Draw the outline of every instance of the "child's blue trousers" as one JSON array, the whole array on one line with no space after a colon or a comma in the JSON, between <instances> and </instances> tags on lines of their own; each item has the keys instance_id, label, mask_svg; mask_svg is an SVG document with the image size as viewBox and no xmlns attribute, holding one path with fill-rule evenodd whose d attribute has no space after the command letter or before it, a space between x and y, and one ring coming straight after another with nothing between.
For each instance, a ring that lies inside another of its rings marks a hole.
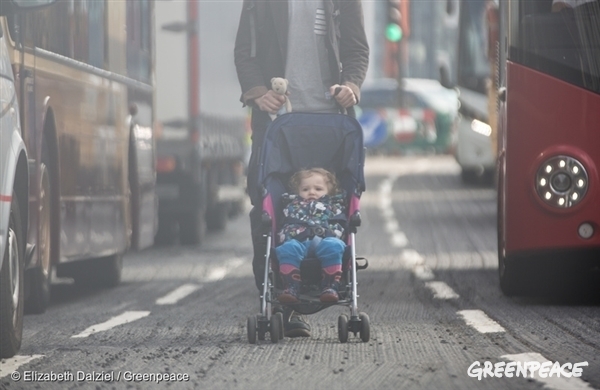
<instances>
[{"instance_id":1,"label":"child's blue trousers","mask_svg":"<svg viewBox=\"0 0 600 390\"><path fill-rule=\"evenodd\" d=\"M321 262L321 266L325 269L334 266L341 266L343 255L346 245L341 239L334 237L327 237L322 239L314 249L314 254ZM292 239L282 244L275 248L276 254L280 265L287 265L296 268L300 268L300 263L307 255L313 239L308 239L302 242Z\"/></svg>"}]
</instances>

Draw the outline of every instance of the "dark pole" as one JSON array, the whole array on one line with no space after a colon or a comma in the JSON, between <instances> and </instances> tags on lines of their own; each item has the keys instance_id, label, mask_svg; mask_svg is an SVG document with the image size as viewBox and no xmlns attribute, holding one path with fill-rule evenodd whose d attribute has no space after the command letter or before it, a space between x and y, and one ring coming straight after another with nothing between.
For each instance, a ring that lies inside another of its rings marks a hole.
<instances>
[{"instance_id":1,"label":"dark pole","mask_svg":"<svg viewBox=\"0 0 600 390\"><path fill-rule=\"evenodd\" d=\"M188 62L188 115L190 138L194 141L198 140L199 132L200 106L200 62L199 29L199 4L198 0L188 0L187 5Z\"/></svg>"}]
</instances>

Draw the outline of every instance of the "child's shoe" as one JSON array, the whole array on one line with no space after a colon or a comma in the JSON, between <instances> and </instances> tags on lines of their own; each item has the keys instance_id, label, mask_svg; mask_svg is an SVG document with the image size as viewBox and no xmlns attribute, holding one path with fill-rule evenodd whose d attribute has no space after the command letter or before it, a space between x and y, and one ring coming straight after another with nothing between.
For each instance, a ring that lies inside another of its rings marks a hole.
<instances>
[{"instance_id":1,"label":"child's shoe","mask_svg":"<svg viewBox=\"0 0 600 390\"><path fill-rule=\"evenodd\" d=\"M339 297L338 292L340 284L341 275L341 271L335 271L334 273L330 274L323 270L322 275L320 301L324 303L335 303L339 301Z\"/></svg>"},{"instance_id":2,"label":"child's shoe","mask_svg":"<svg viewBox=\"0 0 600 390\"><path fill-rule=\"evenodd\" d=\"M296 287L290 285L279 295L278 299L280 303L285 304L289 304L298 303L300 302L299 297L298 291Z\"/></svg>"},{"instance_id":3,"label":"child's shoe","mask_svg":"<svg viewBox=\"0 0 600 390\"><path fill-rule=\"evenodd\" d=\"M338 292L333 288L325 288L320 295L320 301L324 303L335 303L339 301L339 299Z\"/></svg>"},{"instance_id":4,"label":"child's shoe","mask_svg":"<svg viewBox=\"0 0 600 390\"><path fill-rule=\"evenodd\" d=\"M281 276L284 283L285 289L282 294L279 295L278 299L280 303L286 304L299 303L299 292L301 280L300 274L300 270L296 268L292 268L286 267L287 273L281 272Z\"/></svg>"}]
</instances>

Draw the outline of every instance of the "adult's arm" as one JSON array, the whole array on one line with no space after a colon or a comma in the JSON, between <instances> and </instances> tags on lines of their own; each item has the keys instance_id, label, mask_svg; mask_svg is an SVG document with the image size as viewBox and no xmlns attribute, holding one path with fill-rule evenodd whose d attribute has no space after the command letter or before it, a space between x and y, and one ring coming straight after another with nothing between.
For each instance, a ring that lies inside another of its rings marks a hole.
<instances>
[{"instance_id":1,"label":"adult's arm","mask_svg":"<svg viewBox=\"0 0 600 390\"><path fill-rule=\"evenodd\" d=\"M256 0L244 0L236 37L234 52L234 58L238 79L242 90L242 94L240 100L244 105L252 104L255 99L266 94L268 89L265 85L258 60L256 56L256 44L257 40L256 33Z\"/></svg>"},{"instance_id":2,"label":"adult's arm","mask_svg":"<svg viewBox=\"0 0 600 390\"><path fill-rule=\"evenodd\" d=\"M340 0L340 60L342 64L342 84L346 85L351 88L358 102L360 100L360 87L365 79L369 60L369 48L364 27L364 20L361 0Z\"/></svg>"}]
</instances>

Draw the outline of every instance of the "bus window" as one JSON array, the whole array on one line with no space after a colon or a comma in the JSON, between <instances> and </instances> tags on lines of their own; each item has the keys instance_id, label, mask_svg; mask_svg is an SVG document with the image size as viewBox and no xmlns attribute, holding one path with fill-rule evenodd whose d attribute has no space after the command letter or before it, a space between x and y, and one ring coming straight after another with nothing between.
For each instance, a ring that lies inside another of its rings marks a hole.
<instances>
[{"instance_id":1,"label":"bus window","mask_svg":"<svg viewBox=\"0 0 600 390\"><path fill-rule=\"evenodd\" d=\"M105 1L101 0L87 0L88 14L89 19L88 24L89 64L100 68L104 68L105 52L106 54L105 41Z\"/></svg>"},{"instance_id":2,"label":"bus window","mask_svg":"<svg viewBox=\"0 0 600 390\"><path fill-rule=\"evenodd\" d=\"M149 9L149 0L128 0L127 3L127 65L128 73L135 79L145 82L149 82L151 71L150 18Z\"/></svg>"},{"instance_id":3,"label":"bus window","mask_svg":"<svg viewBox=\"0 0 600 390\"><path fill-rule=\"evenodd\" d=\"M486 93L486 85L487 81L490 76L490 67L487 55L488 50L487 35L487 26L485 22L485 16L487 1L463 2L463 11L461 31L461 38L459 52L459 60L461 65L458 70L458 84L471 90L484 94Z\"/></svg>"},{"instance_id":4,"label":"bus window","mask_svg":"<svg viewBox=\"0 0 600 390\"><path fill-rule=\"evenodd\" d=\"M521 21L520 35L511 49L510 55L513 60L568 82L591 90L600 93L600 58L597 54L600 49L600 2L585 3L574 8L566 8L558 12L551 12L549 1L546 7L529 7L523 6L523 15Z\"/></svg>"}]
</instances>

